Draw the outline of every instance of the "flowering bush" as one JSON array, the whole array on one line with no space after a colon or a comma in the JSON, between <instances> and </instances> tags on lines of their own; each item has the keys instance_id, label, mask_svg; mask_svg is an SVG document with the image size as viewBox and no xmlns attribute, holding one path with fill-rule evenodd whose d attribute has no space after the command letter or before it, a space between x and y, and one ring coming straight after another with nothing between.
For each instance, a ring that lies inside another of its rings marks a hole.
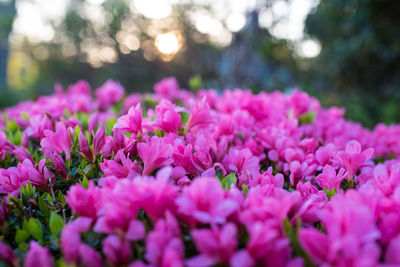
<instances>
[{"instance_id":1,"label":"flowering bush","mask_svg":"<svg viewBox=\"0 0 400 267\"><path fill-rule=\"evenodd\" d=\"M279 92L254 94L240 89L218 93L214 90L200 90L195 94L181 89L174 78L168 78L155 85L155 94L126 96L120 84L110 80L96 90L93 98L89 84L81 80L64 91L59 85L53 95L41 97L34 102L24 102L3 111L0 121L0 225L0 261L9 266L63 266L67 265L90 266L239 266L375 266L381 263L400 265L400 181L400 125L378 125L372 132L343 118L344 110L337 108L322 109L317 100L297 90L288 96Z\"/></svg>"}]
</instances>

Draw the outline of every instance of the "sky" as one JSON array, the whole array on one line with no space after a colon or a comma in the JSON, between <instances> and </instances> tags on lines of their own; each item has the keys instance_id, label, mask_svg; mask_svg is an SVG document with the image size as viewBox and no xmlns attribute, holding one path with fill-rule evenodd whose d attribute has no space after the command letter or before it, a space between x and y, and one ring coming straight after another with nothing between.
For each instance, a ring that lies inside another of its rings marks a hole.
<instances>
[{"instance_id":1,"label":"sky","mask_svg":"<svg viewBox=\"0 0 400 267\"><path fill-rule=\"evenodd\" d=\"M199 5L211 5L212 13L201 11L190 13L194 26L201 32L207 34L217 43L224 45L229 45L233 33L241 30L246 25L246 12L256 9L260 9L259 21L260 25L269 29L272 35L290 40L294 45L299 56L308 57L313 57L319 54L320 44L304 35L304 21L308 13L318 4L318 0L277 0L272 6L266 7L265 0L191 0ZM54 30L51 24L56 25L61 22L71 0L16 0L17 16L14 22L13 37L17 41L23 36L28 37L31 42L51 41L54 36ZM130 7L133 12L138 12L149 18L158 19L167 17L171 14L174 4L189 2L188 0L130 0ZM82 13L90 19L99 23L106 23L104 13L100 5L106 0L86 0ZM163 40L175 41L164 36ZM274 19L279 22L273 24Z\"/></svg>"}]
</instances>

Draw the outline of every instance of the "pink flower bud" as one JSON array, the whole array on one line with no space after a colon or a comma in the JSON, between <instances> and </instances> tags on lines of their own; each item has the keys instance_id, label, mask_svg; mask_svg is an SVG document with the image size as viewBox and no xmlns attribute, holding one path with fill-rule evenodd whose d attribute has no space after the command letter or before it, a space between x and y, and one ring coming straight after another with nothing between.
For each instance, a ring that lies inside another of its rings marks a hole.
<instances>
[{"instance_id":1,"label":"pink flower bud","mask_svg":"<svg viewBox=\"0 0 400 267\"><path fill-rule=\"evenodd\" d=\"M25 258L25 266L30 267L53 267L53 264L51 256L48 248L41 247L39 244L34 241L33 240L30 244L30 249Z\"/></svg>"},{"instance_id":2,"label":"pink flower bud","mask_svg":"<svg viewBox=\"0 0 400 267\"><path fill-rule=\"evenodd\" d=\"M53 163L54 167L57 172L61 177L65 178L67 177L67 173L66 166L64 161L60 155L56 153L54 153L53 158Z\"/></svg>"},{"instance_id":3,"label":"pink flower bud","mask_svg":"<svg viewBox=\"0 0 400 267\"><path fill-rule=\"evenodd\" d=\"M81 133L80 132L79 140L79 144L81 152L87 159L91 160L93 159L93 155L87 140L85 136Z\"/></svg>"},{"instance_id":4,"label":"pink flower bud","mask_svg":"<svg viewBox=\"0 0 400 267\"><path fill-rule=\"evenodd\" d=\"M104 145L105 141L105 132L104 125L101 125L97 131L94 137L93 142L93 151L94 155L98 155L102 149Z\"/></svg>"}]
</instances>

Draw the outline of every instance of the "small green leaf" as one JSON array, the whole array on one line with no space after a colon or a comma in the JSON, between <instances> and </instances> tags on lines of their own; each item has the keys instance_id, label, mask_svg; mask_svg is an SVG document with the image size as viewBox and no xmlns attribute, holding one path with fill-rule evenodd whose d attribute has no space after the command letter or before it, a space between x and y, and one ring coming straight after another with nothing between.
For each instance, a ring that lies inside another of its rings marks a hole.
<instances>
[{"instance_id":1,"label":"small green leaf","mask_svg":"<svg viewBox=\"0 0 400 267\"><path fill-rule=\"evenodd\" d=\"M189 80L189 86L191 90L196 91L200 88L202 87L202 79L200 75L196 75L192 77Z\"/></svg>"},{"instance_id":2,"label":"small green leaf","mask_svg":"<svg viewBox=\"0 0 400 267\"><path fill-rule=\"evenodd\" d=\"M299 116L298 120L299 119L300 124L308 124L313 123L316 116L316 114L313 110L312 112L309 112L304 114L300 116Z\"/></svg>"},{"instance_id":3,"label":"small green leaf","mask_svg":"<svg viewBox=\"0 0 400 267\"><path fill-rule=\"evenodd\" d=\"M88 179L87 178L85 174L82 179L82 180L79 181L79 182L84 188L88 189L89 185Z\"/></svg>"},{"instance_id":4,"label":"small green leaf","mask_svg":"<svg viewBox=\"0 0 400 267\"><path fill-rule=\"evenodd\" d=\"M69 119L71 115L70 111L68 109L64 109L64 115L66 119Z\"/></svg>"},{"instance_id":5,"label":"small green leaf","mask_svg":"<svg viewBox=\"0 0 400 267\"><path fill-rule=\"evenodd\" d=\"M79 126L80 125L76 125L74 129L74 138L73 140L74 144L78 144L79 140L79 136L81 132L81 130Z\"/></svg>"},{"instance_id":6,"label":"small green leaf","mask_svg":"<svg viewBox=\"0 0 400 267\"><path fill-rule=\"evenodd\" d=\"M187 121L188 122L190 115L188 113L184 112L180 112L181 117L181 121L183 125L186 125Z\"/></svg>"},{"instance_id":7,"label":"small green leaf","mask_svg":"<svg viewBox=\"0 0 400 267\"><path fill-rule=\"evenodd\" d=\"M15 120L14 119L11 121L7 120L5 121L6 123L7 128L8 128L13 132L15 132L18 128L19 130L19 128Z\"/></svg>"},{"instance_id":8,"label":"small green leaf","mask_svg":"<svg viewBox=\"0 0 400 267\"><path fill-rule=\"evenodd\" d=\"M241 188L243 193L246 194L248 193L248 189L249 190L247 185L243 183L242 188Z\"/></svg>"},{"instance_id":9,"label":"small green leaf","mask_svg":"<svg viewBox=\"0 0 400 267\"><path fill-rule=\"evenodd\" d=\"M160 137L164 137L165 133L163 131L155 130L155 132L156 136Z\"/></svg>"},{"instance_id":10,"label":"small green leaf","mask_svg":"<svg viewBox=\"0 0 400 267\"><path fill-rule=\"evenodd\" d=\"M22 112L21 115L21 117L27 120L28 122L30 119L29 115L25 112Z\"/></svg>"},{"instance_id":11,"label":"small green leaf","mask_svg":"<svg viewBox=\"0 0 400 267\"><path fill-rule=\"evenodd\" d=\"M15 241L19 244L26 241L30 236L30 233L27 231L21 229L17 229L17 231L15 237Z\"/></svg>"},{"instance_id":12,"label":"small green leaf","mask_svg":"<svg viewBox=\"0 0 400 267\"><path fill-rule=\"evenodd\" d=\"M332 199L330 198L337 194L337 190L338 189L334 188L330 191L326 188L324 188L324 191L328 198L328 200Z\"/></svg>"},{"instance_id":13,"label":"small green leaf","mask_svg":"<svg viewBox=\"0 0 400 267\"><path fill-rule=\"evenodd\" d=\"M30 182L29 180L28 182L25 186L21 186L20 189L21 193L28 198L30 198L36 190L35 189Z\"/></svg>"},{"instance_id":14,"label":"small green leaf","mask_svg":"<svg viewBox=\"0 0 400 267\"><path fill-rule=\"evenodd\" d=\"M44 201L45 197L46 196L41 196L38 200L39 208L40 210L43 214L45 218L48 218L50 215L50 209L46 202Z\"/></svg>"},{"instance_id":15,"label":"small green leaf","mask_svg":"<svg viewBox=\"0 0 400 267\"><path fill-rule=\"evenodd\" d=\"M40 241L42 240L43 236L43 231L42 226L40 222L37 218L31 218L28 222L28 229L29 233L33 236L35 240Z\"/></svg>"},{"instance_id":16,"label":"small green leaf","mask_svg":"<svg viewBox=\"0 0 400 267\"><path fill-rule=\"evenodd\" d=\"M52 235L57 235L60 233L64 226L64 221L61 216L54 212L51 212L50 220L49 221L50 231Z\"/></svg>"},{"instance_id":17,"label":"small green leaf","mask_svg":"<svg viewBox=\"0 0 400 267\"><path fill-rule=\"evenodd\" d=\"M237 181L237 177L236 177L235 173L232 173L222 179L221 182L221 186L222 184L223 189L225 189L229 190L231 186L232 185L236 185Z\"/></svg>"},{"instance_id":18,"label":"small green leaf","mask_svg":"<svg viewBox=\"0 0 400 267\"><path fill-rule=\"evenodd\" d=\"M62 205L66 204L66 199L64 195L61 191L58 191L57 194L56 198L58 202Z\"/></svg>"}]
</instances>

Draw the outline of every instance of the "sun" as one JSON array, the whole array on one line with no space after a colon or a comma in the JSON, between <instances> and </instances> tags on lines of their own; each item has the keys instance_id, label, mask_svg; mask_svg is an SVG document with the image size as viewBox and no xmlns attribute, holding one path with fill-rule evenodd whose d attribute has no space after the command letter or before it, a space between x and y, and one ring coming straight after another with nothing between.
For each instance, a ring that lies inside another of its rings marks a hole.
<instances>
[{"instance_id":1,"label":"sun","mask_svg":"<svg viewBox=\"0 0 400 267\"><path fill-rule=\"evenodd\" d=\"M158 34L155 40L155 45L159 52L160 52L165 55L174 55L179 51L181 47L181 43L179 35L175 32L170 32L166 33Z\"/></svg>"}]
</instances>

